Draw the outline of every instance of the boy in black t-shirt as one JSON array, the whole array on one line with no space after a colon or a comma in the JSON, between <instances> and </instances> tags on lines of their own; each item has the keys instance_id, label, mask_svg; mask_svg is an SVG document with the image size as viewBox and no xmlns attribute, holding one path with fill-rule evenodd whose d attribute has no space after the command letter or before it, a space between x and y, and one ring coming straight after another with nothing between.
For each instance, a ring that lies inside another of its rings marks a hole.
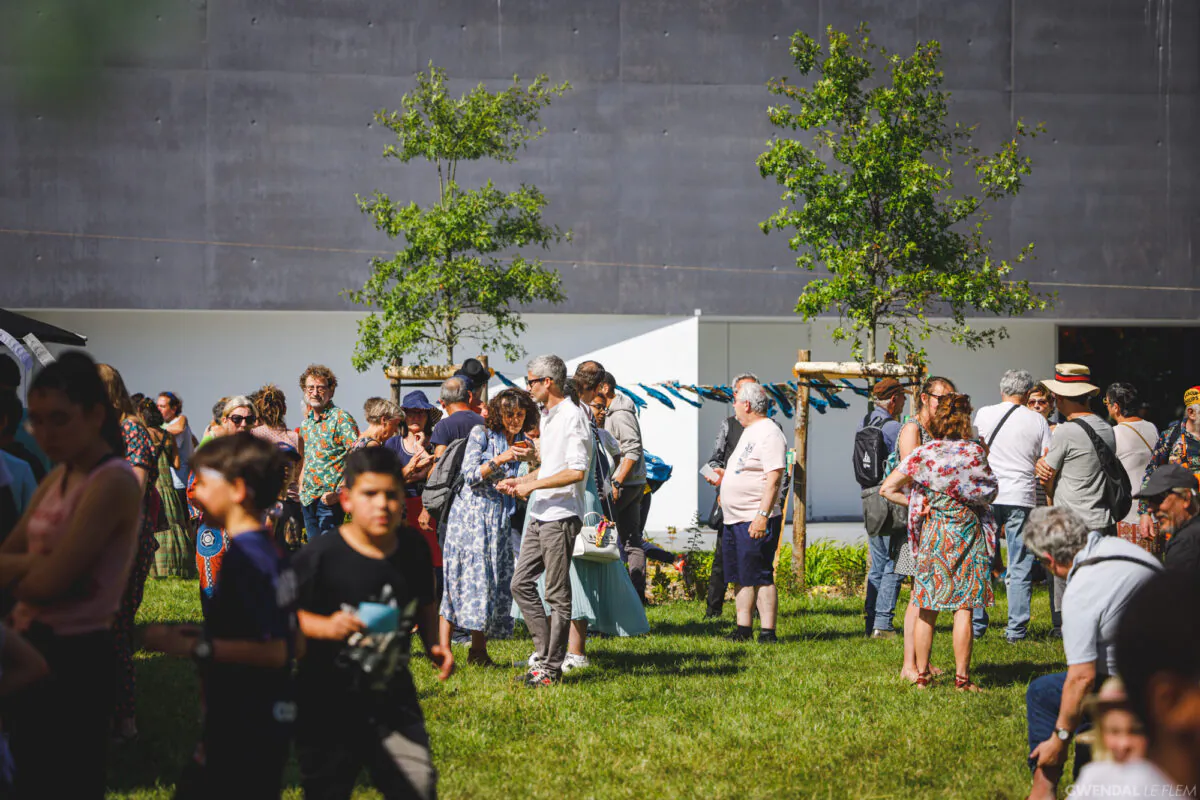
<instances>
[{"instance_id":1,"label":"boy in black t-shirt","mask_svg":"<svg viewBox=\"0 0 1200 800\"><path fill-rule=\"evenodd\" d=\"M145 647L169 654L193 657L199 664L203 686L204 724L196 758L181 780L176 797L278 798L296 712L292 674L298 643L294 575L283 567L270 530L264 526L264 515L274 504L282 482L282 457L274 446L245 432L211 441L195 452L192 465L197 474L193 493L208 523L231 534L221 571L205 610L204 628L188 625L151 625L145 634Z\"/></svg>"},{"instance_id":2,"label":"boy in black t-shirt","mask_svg":"<svg viewBox=\"0 0 1200 800\"><path fill-rule=\"evenodd\" d=\"M365 766L383 797L433 799L436 793L436 772L431 761L428 736L408 665L412 627L417 623L423 644L442 681L454 670L451 652L437 643L437 608L434 599L434 574L428 542L415 530L400 527L406 497L399 458L385 447L359 449L346 459L341 501L349 520L334 534L313 540L293 557L300 597L299 623L308 641L308 651L300 665L297 749L306 799L350 798L359 770Z\"/></svg>"}]
</instances>

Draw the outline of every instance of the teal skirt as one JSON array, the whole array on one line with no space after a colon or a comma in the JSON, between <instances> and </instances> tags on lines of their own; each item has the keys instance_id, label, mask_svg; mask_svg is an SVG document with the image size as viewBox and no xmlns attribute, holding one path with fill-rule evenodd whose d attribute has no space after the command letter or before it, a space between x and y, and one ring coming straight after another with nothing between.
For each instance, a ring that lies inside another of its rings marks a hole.
<instances>
[{"instance_id":1,"label":"teal skirt","mask_svg":"<svg viewBox=\"0 0 1200 800\"><path fill-rule=\"evenodd\" d=\"M596 631L613 636L632 636L648 633L649 626L644 608L633 586L623 561L600 563L572 558L570 572L572 596L571 620L586 620L589 631ZM547 615L551 614L551 607L544 602L544 578L539 578L538 587ZM515 619L522 619L519 609L514 601L512 614Z\"/></svg>"}]
</instances>

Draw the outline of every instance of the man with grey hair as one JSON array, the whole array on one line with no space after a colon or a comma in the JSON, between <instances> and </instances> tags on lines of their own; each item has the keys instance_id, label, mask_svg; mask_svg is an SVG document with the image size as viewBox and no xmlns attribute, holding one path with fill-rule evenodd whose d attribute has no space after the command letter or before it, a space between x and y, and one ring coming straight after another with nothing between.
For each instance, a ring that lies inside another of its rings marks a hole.
<instances>
[{"instance_id":1,"label":"man with grey hair","mask_svg":"<svg viewBox=\"0 0 1200 800\"><path fill-rule=\"evenodd\" d=\"M1164 557L1164 564L1168 569L1187 571L1200 578L1200 499L1197 495L1197 479L1191 471L1177 464L1168 463L1154 470L1134 497L1145 502L1157 523L1160 532L1170 538Z\"/></svg>"},{"instance_id":2,"label":"man with grey hair","mask_svg":"<svg viewBox=\"0 0 1200 800\"><path fill-rule=\"evenodd\" d=\"M1119 619L1136 590L1162 569L1153 556L1138 546L1116 537L1093 531L1081 516L1066 507L1040 507L1031 512L1024 532L1025 546L1045 565L1048 572L1067 581L1062 606L1064 648L1068 671L1034 678L1027 690L1026 698L1030 769L1034 772L1029 796L1035 800L1053 800L1071 739L1089 725L1083 714L1083 701L1089 693L1100 686L1107 677L1117 676L1115 641ZM1090 752L1081 745L1076 747L1075 774L1090 759Z\"/></svg>"},{"instance_id":3,"label":"man with grey hair","mask_svg":"<svg viewBox=\"0 0 1200 800\"><path fill-rule=\"evenodd\" d=\"M707 464L711 471L704 479L718 490L709 517L709 524L716 532L716 541L707 594L706 617L719 618L722 614L727 585L724 574L722 551L723 514L720 504L719 486L730 456L737 446L743 429L736 415L731 415L723 420L717 435ZM734 378L732 384L735 395L747 383L760 383L754 373L744 372Z\"/></svg>"},{"instance_id":4,"label":"man with grey hair","mask_svg":"<svg viewBox=\"0 0 1200 800\"><path fill-rule=\"evenodd\" d=\"M777 590L774 584L773 563L782 527L780 487L786 466L787 443L782 430L767 417L770 401L764 388L756 382L745 382L735 396L734 409L742 432L720 481L720 497L724 520L722 542L725 576L736 588L737 628L730 638L735 641L750 641L752 634L753 613L757 605L760 621L758 643L776 643Z\"/></svg>"},{"instance_id":5,"label":"man with grey hair","mask_svg":"<svg viewBox=\"0 0 1200 800\"><path fill-rule=\"evenodd\" d=\"M1143 481L1149 478L1155 469L1169 463L1178 464L1200 475L1200 386L1193 386L1185 391L1183 397L1185 412L1184 417L1168 426L1159 436L1144 474ZM1143 500L1139 505L1139 522L1143 537L1150 537L1153 531L1151 510Z\"/></svg>"},{"instance_id":6,"label":"man with grey hair","mask_svg":"<svg viewBox=\"0 0 1200 800\"><path fill-rule=\"evenodd\" d=\"M473 390L467 378L461 374L444 380L440 389L440 403L444 410L444 415L434 426L429 439L435 462L440 459L448 447L456 441L467 439L474 428L485 424L485 419L471 408ZM417 521L421 530L432 530L436 520L423 508ZM460 640L464 638L464 634L455 634Z\"/></svg>"},{"instance_id":7,"label":"man with grey hair","mask_svg":"<svg viewBox=\"0 0 1200 800\"><path fill-rule=\"evenodd\" d=\"M571 558L585 511L584 482L593 457L593 438L590 420L583 408L565 397L566 365L557 355L535 357L528 365L526 382L532 397L546 409L541 419L540 448L540 467L521 478L502 480L497 487L500 491L528 501L527 513L530 523L522 539L520 552L510 587L534 641L538 659L525 675L524 684L531 688L544 688L560 681L571 626L572 594L570 579ZM544 573L545 602L552 608L549 623L536 582Z\"/></svg>"},{"instance_id":8,"label":"man with grey hair","mask_svg":"<svg viewBox=\"0 0 1200 800\"><path fill-rule=\"evenodd\" d=\"M976 413L974 421L979 436L988 448L988 462L997 478L999 490L993 503L993 510L997 524L1003 528L1008 556L1008 621L1005 636L1008 643L1015 643L1026 638L1031 614L1034 556L1024 545L1022 534L1029 513L1036 505L1036 462L1048 451L1051 441L1050 429L1044 417L1026 406L1026 402L1036 383L1032 375L1026 370L1008 370L1000 380L1001 403L980 408ZM973 619L976 639L985 634L988 622L985 609L977 607Z\"/></svg>"}]
</instances>

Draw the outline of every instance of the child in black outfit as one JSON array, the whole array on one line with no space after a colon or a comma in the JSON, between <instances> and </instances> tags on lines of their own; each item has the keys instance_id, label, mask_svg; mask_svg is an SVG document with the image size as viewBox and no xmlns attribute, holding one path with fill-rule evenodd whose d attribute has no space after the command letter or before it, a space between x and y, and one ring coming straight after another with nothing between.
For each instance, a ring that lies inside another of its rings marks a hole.
<instances>
[{"instance_id":1,"label":"child in black outfit","mask_svg":"<svg viewBox=\"0 0 1200 800\"><path fill-rule=\"evenodd\" d=\"M423 718L408 664L412 629L415 622L428 655L443 681L451 675L454 662L450 651L437 643L437 611L431 553L425 538L414 529L401 527L406 492L398 457L386 447L358 449L346 459L341 501L349 520L335 533L313 540L292 558L299 585L299 622L309 647L300 665L297 749L306 800L350 797L360 769L365 766L383 797L433 799L436 795L436 779Z\"/></svg>"},{"instance_id":2,"label":"child in black outfit","mask_svg":"<svg viewBox=\"0 0 1200 800\"><path fill-rule=\"evenodd\" d=\"M298 646L294 575L282 566L280 555L264 519L279 493L283 472L283 458L274 446L245 432L211 441L195 452L192 465L197 474L193 493L209 524L227 531L231 537L218 580L206 606L204 628L184 625L153 625L146 630L145 647L173 655L193 657L199 664L203 686L204 724L196 759L181 781L177 797L279 798L296 710L292 674Z\"/></svg>"}]
</instances>

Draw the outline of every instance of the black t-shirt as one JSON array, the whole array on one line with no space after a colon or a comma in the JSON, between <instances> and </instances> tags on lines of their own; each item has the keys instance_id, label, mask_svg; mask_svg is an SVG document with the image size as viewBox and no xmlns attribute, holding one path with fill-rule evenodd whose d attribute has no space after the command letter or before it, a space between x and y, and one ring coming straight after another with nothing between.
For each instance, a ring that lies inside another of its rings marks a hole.
<instances>
[{"instance_id":1,"label":"black t-shirt","mask_svg":"<svg viewBox=\"0 0 1200 800\"><path fill-rule=\"evenodd\" d=\"M419 607L434 602L434 573L429 545L420 533L410 527L398 530L396 548L390 556L380 559L364 556L349 545L339 531L314 539L293 557L292 566L298 576L300 608L321 616L333 615L345 605L357 608L361 602L379 602L387 586L401 613L414 599ZM377 714L405 711L417 707L417 694L408 669L397 670L391 681L382 704L377 696L368 698L354 688L354 669L337 662L347 646L344 642L308 639L299 672L301 712L314 706L335 707L366 702L365 709Z\"/></svg>"},{"instance_id":2,"label":"black t-shirt","mask_svg":"<svg viewBox=\"0 0 1200 800\"><path fill-rule=\"evenodd\" d=\"M485 420L478 414L469 410L462 410L441 419L434 427L430 437L430 444L435 447L449 444L457 440L467 438L474 427L485 424Z\"/></svg>"},{"instance_id":3,"label":"black t-shirt","mask_svg":"<svg viewBox=\"0 0 1200 800\"><path fill-rule=\"evenodd\" d=\"M224 557L220 574L211 597L205 606L205 633L208 638L263 642L284 638L293 652L297 627L296 612L296 580L290 569L283 565L272 535L266 529L233 536ZM207 715L210 721L252 725L291 722L276 704L292 702L294 696L291 665L277 670L241 665L211 663L203 670Z\"/></svg>"}]
</instances>

